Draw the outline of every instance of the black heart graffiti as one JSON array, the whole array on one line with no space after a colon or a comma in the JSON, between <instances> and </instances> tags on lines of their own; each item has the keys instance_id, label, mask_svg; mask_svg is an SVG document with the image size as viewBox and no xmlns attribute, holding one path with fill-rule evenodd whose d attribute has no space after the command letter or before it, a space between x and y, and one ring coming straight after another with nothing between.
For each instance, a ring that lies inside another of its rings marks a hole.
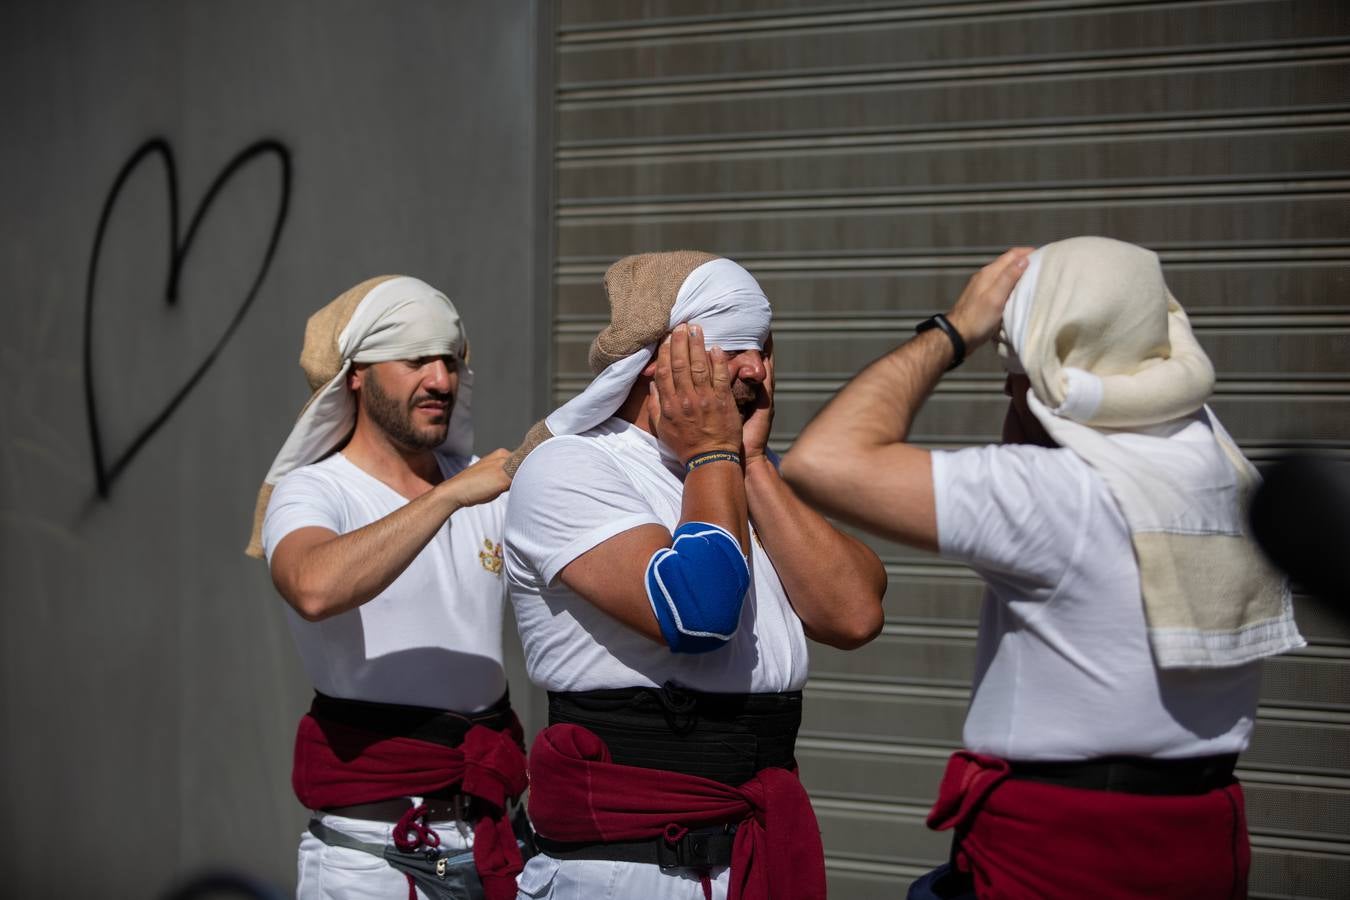
<instances>
[{"instance_id":1,"label":"black heart graffiti","mask_svg":"<svg viewBox=\"0 0 1350 900\"><path fill-rule=\"evenodd\" d=\"M292 170L290 150L277 140L265 139L253 143L235 155L217 175L196 208L185 231L180 237L177 174L172 148L164 138L152 138L135 151L120 170L105 200L95 235L88 270L84 314L83 369L86 412L97 490L100 497L108 497L113 483L147 442L159 431L212 366L224 345L229 341L253 303L275 254L289 206ZM169 307L177 303L182 268L202 221L231 179L252 161L273 155L281 165L280 197L270 236L255 278L214 345L163 406L110 463L105 456L96 395L93 360L94 319L98 265L107 227L121 192L131 174L146 160L155 157L162 161L165 174L169 208L170 235L168 276L162 299Z\"/></svg>"}]
</instances>

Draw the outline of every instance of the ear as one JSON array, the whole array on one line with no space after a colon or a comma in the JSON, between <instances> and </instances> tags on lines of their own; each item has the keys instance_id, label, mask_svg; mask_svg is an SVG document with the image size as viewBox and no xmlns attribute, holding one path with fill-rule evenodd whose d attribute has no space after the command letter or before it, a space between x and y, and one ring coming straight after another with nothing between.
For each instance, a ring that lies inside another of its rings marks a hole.
<instances>
[{"instance_id":1,"label":"ear","mask_svg":"<svg viewBox=\"0 0 1350 900\"><path fill-rule=\"evenodd\" d=\"M347 376L347 386L349 390L356 391L361 387L363 380L365 370L365 366L353 366Z\"/></svg>"}]
</instances>

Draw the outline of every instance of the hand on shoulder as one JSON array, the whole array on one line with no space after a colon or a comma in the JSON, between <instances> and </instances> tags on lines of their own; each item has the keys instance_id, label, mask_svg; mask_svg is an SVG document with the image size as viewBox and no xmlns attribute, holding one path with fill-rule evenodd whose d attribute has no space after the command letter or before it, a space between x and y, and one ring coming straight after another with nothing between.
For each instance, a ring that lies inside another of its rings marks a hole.
<instances>
[{"instance_id":1,"label":"hand on shoulder","mask_svg":"<svg viewBox=\"0 0 1350 900\"><path fill-rule=\"evenodd\" d=\"M459 506L473 506L491 501L509 488L512 481L503 468L511 452L503 448L498 448L440 484L438 489L450 495Z\"/></svg>"}]
</instances>

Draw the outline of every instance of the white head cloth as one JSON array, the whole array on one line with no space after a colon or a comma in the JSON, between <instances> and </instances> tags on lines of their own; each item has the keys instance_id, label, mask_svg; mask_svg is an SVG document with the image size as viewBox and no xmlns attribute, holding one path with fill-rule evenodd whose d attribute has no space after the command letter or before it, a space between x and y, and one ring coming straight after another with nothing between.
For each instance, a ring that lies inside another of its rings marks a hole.
<instances>
[{"instance_id":1,"label":"white head cloth","mask_svg":"<svg viewBox=\"0 0 1350 900\"><path fill-rule=\"evenodd\" d=\"M753 349L763 350L770 331L771 307L759 284L749 272L730 259L717 258L698 266L686 277L679 290L669 318L669 328L686 323L696 323L703 329L705 344L731 352ZM658 344L650 343L641 350L611 364L598 374L583 392L546 417L545 422L552 435L578 434L597 426L613 416L623 404L635 382L654 354Z\"/></svg>"},{"instance_id":2,"label":"white head cloth","mask_svg":"<svg viewBox=\"0 0 1350 900\"><path fill-rule=\"evenodd\" d=\"M311 317L300 362L312 380L316 372L336 373L319 385L302 411L267 474L256 502L253 533L245 553L261 559L260 528L272 488L289 472L327 457L351 434L356 422L356 397L346 384L352 365L445 355L457 358L459 377L449 428L441 448L457 455L470 456L473 443L471 404L473 374L466 361L467 342L457 309L445 295L417 278L398 276L378 281L358 302L336 339L336 348L315 321L323 318L330 327L338 326L344 299L366 286L364 282Z\"/></svg>"},{"instance_id":3,"label":"white head cloth","mask_svg":"<svg viewBox=\"0 0 1350 900\"><path fill-rule=\"evenodd\" d=\"M455 356L461 363L449 430L442 448L465 457L472 453L471 395L473 375L463 360L465 340L458 312L446 296L419 279L402 276L378 284L360 303L337 340L342 362L338 373L309 400L266 476L266 483L274 485L288 472L326 457L352 432L356 417L356 398L345 382L354 363L371 363L445 355Z\"/></svg>"},{"instance_id":4,"label":"white head cloth","mask_svg":"<svg viewBox=\"0 0 1350 900\"><path fill-rule=\"evenodd\" d=\"M1229 667L1305 645L1293 621L1288 584L1269 566L1244 531L1246 502L1260 477L1204 401L1212 390L1214 369L1193 336L1185 313L1165 286L1155 253L1105 238L1082 237L1047 245L1034 252L1004 311L1001 349L1007 369L1029 377L1028 406L1052 438L1084 459L1101 475L1131 530L1154 657L1160 668Z\"/></svg>"}]
</instances>

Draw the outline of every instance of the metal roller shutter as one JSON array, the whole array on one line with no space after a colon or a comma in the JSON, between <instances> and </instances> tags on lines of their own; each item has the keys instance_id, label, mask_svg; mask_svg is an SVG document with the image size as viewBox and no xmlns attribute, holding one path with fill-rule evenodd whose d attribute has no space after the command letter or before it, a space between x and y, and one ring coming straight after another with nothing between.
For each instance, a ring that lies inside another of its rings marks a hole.
<instances>
[{"instance_id":1,"label":"metal roller shutter","mask_svg":"<svg viewBox=\"0 0 1350 900\"><path fill-rule=\"evenodd\" d=\"M780 380L776 440L781 450L844 378L909 335L916 320L949 304L972 269L1012 243L1040 243L1077 234L1106 234L1154 247L1222 377L1214 406L1258 463L1294 446L1350 455L1350 6L1338 0L1175 2L826 2L822 0L564 0L556 11L554 400L566 400L589 380L584 349L607 316L600 275L611 261L631 251L693 247L726 253L755 271L775 304ZM894 897L897 885L945 858L948 838L922 827L944 759L959 739L970 679L980 587L968 570L893 545L877 544L891 575L885 634L858 653L816 648L799 759L824 829L833 898ZM1300 600L1300 621L1313 646L1268 665L1255 743L1243 760L1255 856L1253 897L1346 897L1350 879L1350 625L1315 605ZM1005 403L996 360L984 352L944 382L916 424L917 438L936 448L993 442Z\"/></svg>"}]
</instances>

